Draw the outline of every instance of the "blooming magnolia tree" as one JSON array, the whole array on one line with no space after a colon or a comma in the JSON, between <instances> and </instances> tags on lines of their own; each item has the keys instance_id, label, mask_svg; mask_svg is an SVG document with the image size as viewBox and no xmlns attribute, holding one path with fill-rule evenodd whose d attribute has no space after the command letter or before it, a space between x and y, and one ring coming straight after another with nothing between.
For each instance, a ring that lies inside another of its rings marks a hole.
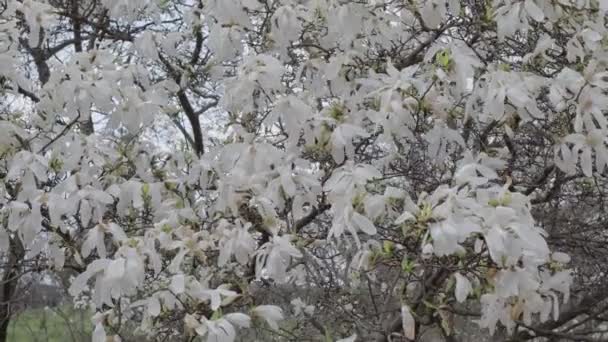
<instances>
[{"instance_id":1,"label":"blooming magnolia tree","mask_svg":"<svg viewBox=\"0 0 608 342\"><path fill-rule=\"evenodd\" d=\"M608 118L608 34L606 30L607 1L537 0L456 1L414 0L0 0L0 72L4 94L0 116L0 250L3 254L0 340L4 341L20 274L33 273L72 275L68 292L76 298L87 298L95 311L93 341L126 341L138 334L149 340L230 342L238 338L263 340L420 341L429 327L439 327L444 339L459 339L458 322L473 321L493 334L497 328L519 340L542 336L589 340L600 330L577 328L604 318L604 243ZM569 299L574 285L577 300Z\"/></svg>"}]
</instances>

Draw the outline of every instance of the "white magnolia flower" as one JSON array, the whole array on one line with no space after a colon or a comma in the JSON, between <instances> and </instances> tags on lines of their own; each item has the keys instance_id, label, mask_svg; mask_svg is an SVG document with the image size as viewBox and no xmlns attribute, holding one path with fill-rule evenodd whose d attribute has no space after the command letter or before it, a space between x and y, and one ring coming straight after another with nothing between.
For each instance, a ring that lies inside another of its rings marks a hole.
<instances>
[{"instance_id":1,"label":"white magnolia flower","mask_svg":"<svg viewBox=\"0 0 608 342\"><path fill-rule=\"evenodd\" d=\"M186 316L186 324L195 330L198 335L207 337L206 342L233 342L236 337L236 331L235 326L245 328L250 326L250 320L247 315L240 313L231 313L217 319L211 320L203 317L199 320L191 316Z\"/></svg>"},{"instance_id":2,"label":"white magnolia flower","mask_svg":"<svg viewBox=\"0 0 608 342\"><path fill-rule=\"evenodd\" d=\"M291 305L293 306L294 313L296 316L301 314L303 313L307 315L312 315L314 312L314 306L310 305L308 305L300 298L296 298L291 301Z\"/></svg>"},{"instance_id":3,"label":"white magnolia flower","mask_svg":"<svg viewBox=\"0 0 608 342\"><path fill-rule=\"evenodd\" d=\"M287 270L293 258L301 258L302 254L297 248L293 246L288 235L282 236L274 236L271 241L265 244L257 251L256 260L256 274L259 278L264 272L269 277L279 282L285 281L287 276Z\"/></svg>"},{"instance_id":4,"label":"white magnolia flower","mask_svg":"<svg viewBox=\"0 0 608 342\"><path fill-rule=\"evenodd\" d=\"M602 173L606 166L608 166L608 150L605 144L608 140L607 133L603 130L595 129L590 131L586 134L574 133L567 136L563 139L563 142L573 144L573 146L570 151L560 148L561 155L556 154L556 162L561 167L573 173L573 168L580 156L580 164L584 175L591 178L593 171L593 152L595 152L595 156L596 172Z\"/></svg>"},{"instance_id":5,"label":"white magnolia flower","mask_svg":"<svg viewBox=\"0 0 608 342\"><path fill-rule=\"evenodd\" d=\"M220 254L218 260L218 265L221 266L225 265L233 255L240 264L245 265L249 260L250 256L254 254L255 249L257 245L255 240L248 231L251 226L251 222L244 225L238 220L236 227L230 230L225 226L220 225L220 229L224 234L224 236L220 242Z\"/></svg>"},{"instance_id":6,"label":"white magnolia flower","mask_svg":"<svg viewBox=\"0 0 608 342\"><path fill-rule=\"evenodd\" d=\"M127 236L124 232L121 227L114 223L100 223L87 233L87 238L83 244L81 252L83 257L88 257L92 251L96 249L100 258L106 258L105 235L110 233L116 242L121 242L127 240Z\"/></svg>"},{"instance_id":7,"label":"white magnolia flower","mask_svg":"<svg viewBox=\"0 0 608 342\"><path fill-rule=\"evenodd\" d=\"M282 309L276 306L272 305L261 305L256 307L252 310L252 314L265 320L268 325L274 330L278 330L279 327L278 322L283 320L283 316Z\"/></svg>"}]
</instances>

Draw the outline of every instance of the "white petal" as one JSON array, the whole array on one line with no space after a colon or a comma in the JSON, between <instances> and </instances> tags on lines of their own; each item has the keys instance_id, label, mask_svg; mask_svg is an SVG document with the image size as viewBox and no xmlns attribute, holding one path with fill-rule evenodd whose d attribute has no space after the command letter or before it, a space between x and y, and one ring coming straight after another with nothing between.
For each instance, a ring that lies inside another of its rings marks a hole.
<instances>
[{"instance_id":1,"label":"white petal","mask_svg":"<svg viewBox=\"0 0 608 342\"><path fill-rule=\"evenodd\" d=\"M69 289L69 293L73 296L80 294L84 289L89 279L98 272L106 268L110 261L106 259L98 259L100 260L95 260L90 264L88 266L85 272L82 273L77 276L72 283Z\"/></svg>"},{"instance_id":2,"label":"white petal","mask_svg":"<svg viewBox=\"0 0 608 342\"><path fill-rule=\"evenodd\" d=\"M0 228L0 254L3 254L9 251L10 245L10 239L8 233L2 228Z\"/></svg>"},{"instance_id":3,"label":"white petal","mask_svg":"<svg viewBox=\"0 0 608 342\"><path fill-rule=\"evenodd\" d=\"M396 219L395 224L401 224L407 221L415 219L415 216L409 212L405 212L402 214Z\"/></svg>"},{"instance_id":4,"label":"white petal","mask_svg":"<svg viewBox=\"0 0 608 342\"><path fill-rule=\"evenodd\" d=\"M232 323L240 327L246 328L250 327L251 320L250 317L242 313L231 313L226 315L223 317Z\"/></svg>"},{"instance_id":5,"label":"white petal","mask_svg":"<svg viewBox=\"0 0 608 342\"><path fill-rule=\"evenodd\" d=\"M108 226L109 230L113 236L116 241L123 241L127 240L127 236L124 232L120 226L114 223L109 223Z\"/></svg>"},{"instance_id":6,"label":"white petal","mask_svg":"<svg viewBox=\"0 0 608 342\"><path fill-rule=\"evenodd\" d=\"M346 338L337 340L336 342L355 342L357 337L357 334L354 334Z\"/></svg>"},{"instance_id":7,"label":"white petal","mask_svg":"<svg viewBox=\"0 0 608 342\"><path fill-rule=\"evenodd\" d=\"M149 314L153 317L155 317L159 315L161 311L161 307L159 299L156 297L150 297L148 301L148 310Z\"/></svg>"},{"instance_id":8,"label":"white petal","mask_svg":"<svg viewBox=\"0 0 608 342\"><path fill-rule=\"evenodd\" d=\"M472 291L472 287L470 282L469 279L459 273L455 273L454 275L456 279L456 285L455 294L457 301L461 303L465 301L468 296Z\"/></svg>"},{"instance_id":9,"label":"white petal","mask_svg":"<svg viewBox=\"0 0 608 342\"><path fill-rule=\"evenodd\" d=\"M101 323L97 323L95 327L92 338L92 342L106 342L106 334L102 324Z\"/></svg>"},{"instance_id":10,"label":"white petal","mask_svg":"<svg viewBox=\"0 0 608 342\"><path fill-rule=\"evenodd\" d=\"M184 292L185 290L185 276L182 274L178 275L176 275L172 277L170 287L171 291L175 294L180 294Z\"/></svg>"},{"instance_id":11,"label":"white petal","mask_svg":"<svg viewBox=\"0 0 608 342\"><path fill-rule=\"evenodd\" d=\"M408 339L413 340L415 339L415 320L412 314L408 305L403 305L401 308L402 324L404 332L404 336Z\"/></svg>"},{"instance_id":12,"label":"white petal","mask_svg":"<svg viewBox=\"0 0 608 342\"><path fill-rule=\"evenodd\" d=\"M585 176L590 177L592 176L592 158L591 149L588 147L583 149L581 157L581 167Z\"/></svg>"},{"instance_id":13,"label":"white petal","mask_svg":"<svg viewBox=\"0 0 608 342\"><path fill-rule=\"evenodd\" d=\"M260 305L253 309L253 312L259 317L263 318L268 324L272 329L276 330L278 329L278 325L277 321L283 320L282 310L278 307L273 305Z\"/></svg>"},{"instance_id":14,"label":"white petal","mask_svg":"<svg viewBox=\"0 0 608 342\"><path fill-rule=\"evenodd\" d=\"M353 216L352 217L353 223L355 223L360 230L369 235L375 235L377 232L377 230L373 223L366 217L356 212L353 212Z\"/></svg>"},{"instance_id":15,"label":"white petal","mask_svg":"<svg viewBox=\"0 0 608 342\"><path fill-rule=\"evenodd\" d=\"M125 273L125 259L121 258L120 258L110 262L110 263L106 269L105 274L106 279L110 280L114 280L119 279L123 277Z\"/></svg>"},{"instance_id":16,"label":"white petal","mask_svg":"<svg viewBox=\"0 0 608 342\"><path fill-rule=\"evenodd\" d=\"M281 184L285 193L288 197L293 197L296 193L297 189L292 177L289 173L286 172L282 172L280 176L281 180Z\"/></svg>"},{"instance_id":17,"label":"white petal","mask_svg":"<svg viewBox=\"0 0 608 342\"><path fill-rule=\"evenodd\" d=\"M533 18L535 21L540 22L544 19L544 14L540 8L535 4L533 0L525 0L524 5L525 9L529 16Z\"/></svg>"},{"instance_id":18,"label":"white petal","mask_svg":"<svg viewBox=\"0 0 608 342\"><path fill-rule=\"evenodd\" d=\"M561 252L554 252L552 255L552 259L555 261L565 264L569 263L571 259L569 255L565 253Z\"/></svg>"}]
</instances>

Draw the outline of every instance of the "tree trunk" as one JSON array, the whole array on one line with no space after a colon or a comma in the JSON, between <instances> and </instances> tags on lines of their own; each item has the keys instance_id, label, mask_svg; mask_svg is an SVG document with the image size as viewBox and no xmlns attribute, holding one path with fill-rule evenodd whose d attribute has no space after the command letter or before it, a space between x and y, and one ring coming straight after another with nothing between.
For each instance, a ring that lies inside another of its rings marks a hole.
<instances>
[{"instance_id":1,"label":"tree trunk","mask_svg":"<svg viewBox=\"0 0 608 342\"><path fill-rule=\"evenodd\" d=\"M2 281L0 285L0 342L8 342L8 330L13 312L14 297L20 277L19 263L23 258L25 253L22 245L18 238L15 238L10 240L11 244L7 262L7 267L2 277Z\"/></svg>"}]
</instances>

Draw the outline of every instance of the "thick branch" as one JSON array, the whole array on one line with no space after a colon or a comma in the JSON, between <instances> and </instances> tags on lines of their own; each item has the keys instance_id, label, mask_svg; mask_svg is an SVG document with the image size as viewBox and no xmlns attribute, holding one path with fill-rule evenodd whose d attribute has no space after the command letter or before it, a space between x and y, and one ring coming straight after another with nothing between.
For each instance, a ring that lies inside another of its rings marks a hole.
<instances>
[{"instance_id":1,"label":"thick branch","mask_svg":"<svg viewBox=\"0 0 608 342\"><path fill-rule=\"evenodd\" d=\"M318 209L317 207L313 208L311 212L307 215L302 218L295 223L295 231L298 232L308 225L309 224L321 214L323 213L330 208L331 208L331 205L327 204L321 204Z\"/></svg>"},{"instance_id":2,"label":"thick branch","mask_svg":"<svg viewBox=\"0 0 608 342\"><path fill-rule=\"evenodd\" d=\"M204 152L204 146L202 130L200 125L200 121L198 116L191 104L184 90L180 90L177 94L179 102L183 109L192 127L192 134L194 141L194 148L196 152L200 157Z\"/></svg>"}]
</instances>

